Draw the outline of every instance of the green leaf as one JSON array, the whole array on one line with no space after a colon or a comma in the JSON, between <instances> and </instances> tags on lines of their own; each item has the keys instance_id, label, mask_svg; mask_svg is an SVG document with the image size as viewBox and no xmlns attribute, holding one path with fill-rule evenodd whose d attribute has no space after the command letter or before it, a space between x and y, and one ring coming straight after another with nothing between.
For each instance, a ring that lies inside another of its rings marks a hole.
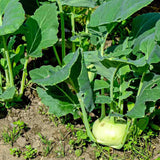
<instances>
[{"instance_id":1,"label":"green leaf","mask_svg":"<svg viewBox=\"0 0 160 160\"><path fill-rule=\"evenodd\" d=\"M27 48L29 56L34 57L38 57L42 56L41 50L48 47L53 45L57 41L58 23L57 13L57 9L56 5L52 3L53 4L46 4L40 7L36 10L35 14L28 19L25 25L26 26L25 29L26 29L25 34L27 42Z\"/></svg>"},{"instance_id":2,"label":"green leaf","mask_svg":"<svg viewBox=\"0 0 160 160\"><path fill-rule=\"evenodd\" d=\"M126 19L134 13L144 7L151 3L154 0L140 0L142 1L136 0L116 0L111 0L113 1L105 2L97 8L91 16L90 24L89 25L90 27L94 27L107 24L114 22L118 22L122 21Z\"/></svg>"},{"instance_id":3,"label":"green leaf","mask_svg":"<svg viewBox=\"0 0 160 160\"><path fill-rule=\"evenodd\" d=\"M106 66L105 66L100 62L95 62L94 65L96 67L97 73L105 77L106 79L107 77L107 81L108 79L111 83L114 74L116 70L116 67Z\"/></svg>"},{"instance_id":4,"label":"green leaf","mask_svg":"<svg viewBox=\"0 0 160 160\"><path fill-rule=\"evenodd\" d=\"M155 102L159 99L160 91L160 76L155 75L154 77L150 75L147 75L142 87L141 91L138 97L136 97L136 102L134 108L126 114L128 116L132 118L141 118L145 116L146 106L146 102Z\"/></svg>"},{"instance_id":5,"label":"green leaf","mask_svg":"<svg viewBox=\"0 0 160 160\"><path fill-rule=\"evenodd\" d=\"M85 65L83 56L82 55L81 66L81 70L80 74L78 78L79 90L79 92L83 101L83 103L88 112L91 112L95 107L93 101L93 96L92 91L89 80L88 75L87 69Z\"/></svg>"},{"instance_id":6,"label":"green leaf","mask_svg":"<svg viewBox=\"0 0 160 160\"><path fill-rule=\"evenodd\" d=\"M108 106L111 102L111 100L109 96L102 95L98 94L96 94L96 96L95 103L98 104L108 104Z\"/></svg>"},{"instance_id":7,"label":"green leaf","mask_svg":"<svg viewBox=\"0 0 160 160\"><path fill-rule=\"evenodd\" d=\"M2 17L3 13L4 15L5 9L10 1L11 0L1 0L0 3L0 14Z\"/></svg>"},{"instance_id":8,"label":"green leaf","mask_svg":"<svg viewBox=\"0 0 160 160\"><path fill-rule=\"evenodd\" d=\"M109 88L109 84L105 81L103 80L97 80L97 78L94 82L94 91L99 90L105 88Z\"/></svg>"},{"instance_id":9,"label":"green leaf","mask_svg":"<svg viewBox=\"0 0 160 160\"><path fill-rule=\"evenodd\" d=\"M160 41L160 30L159 32L160 24L160 19L156 24L155 35L155 39L156 41Z\"/></svg>"},{"instance_id":10,"label":"green leaf","mask_svg":"<svg viewBox=\"0 0 160 160\"><path fill-rule=\"evenodd\" d=\"M140 49L145 55L147 61L152 51L156 44L154 40L155 36L154 32L153 34L150 35L144 38L141 42L140 47Z\"/></svg>"},{"instance_id":11,"label":"green leaf","mask_svg":"<svg viewBox=\"0 0 160 160\"><path fill-rule=\"evenodd\" d=\"M121 100L126 99L134 93L131 91L125 91L126 92L123 92L121 96L119 96L120 101Z\"/></svg>"},{"instance_id":12,"label":"green leaf","mask_svg":"<svg viewBox=\"0 0 160 160\"><path fill-rule=\"evenodd\" d=\"M77 118L78 116L77 108L79 107L79 104L76 103L72 97L67 98L65 94L64 93L68 94L67 91L63 91L62 93L61 89L60 91L58 86L51 86L53 87L49 87L48 90L44 90L44 89L38 87L37 90L38 94L41 99L42 103L49 107L49 113L54 114L58 117L60 117L66 115L70 113L73 114L74 118ZM65 90L66 90L67 86L66 86ZM69 94L68 96L70 96Z\"/></svg>"},{"instance_id":13,"label":"green leaf","mask_svg":"<svg viewBox=\"0 0 160 160\"><path fill-rule=\"evenodd\" d=\"M18 0L1 0L0 3L0 20L1 22L2 15L4 14L2 22L2 26L0 22L0 35L2 35L0 36L12 33L19 29L20 25L21 26L25 19L25 14L23 9L21 3L18 2Z\"/></svg>"},{"instance_id":14,"label":"green leaf","mask_svg":"<svg viewBox=\"0 0 160 160\"><path fill-rule=\"evenodd\" d=\"M154 37L155 39L155 35L154 31L155 33L155 28L148 30L136 38L134 39L133 54L135 54L136 56L137 52L141 51L143 52L144 50L144 53L149 50L149 51L153 49L152 47L154 47L153 45L155 44ZM145 46L148 44L146 43L151 43L151 47L149 44L145 50Z\"/></svg>"},{"instance_id":15,"label":"green leaf","mask_svg":"<svg viewBox=\"0 0 160 160\"><path fill-rule=\"evenodd\" d=\"M54 85L64 81L65 80L69 78L71 71L71 70L73 66L76 62L78 60L79 54L79 50L77 50L69 63L62 68L58 67L46 66L42 66L41 68L35 69L29 72L31 78L33 82L38 84L46 86L49 85Z\"/></svg>"},{"instance_id":16,"label":"green leaf","mask_svg":"<svg viewBox=\"0 0 160 160\"><path fill-rule=\"evenodd\" d=\"M14 96L16 89L15 87L10 87L6 89L0 96L0 101L6 101L12 99Z\"/></svg>"},{"instance_id":17,"label":"green leaf","mask_svg":"<svg viewBox=\"0 0 160 160\"><path fill-rule=\"evenodd\" d=\"M138 67L144 66L146 63L145 59L144 57L140 59L136 60L133 60L135 61L128 59L130 60L126 60L115 58L105 58L105 56L103 61L95 62L92 64L96 67L97 73L103 76L109 80L111 82L113 77L112 77L119 66L119 68L129 65L132 65Z\"/></svg>"},{"instance_id":18,"label":"green leaf","mask_svg":"<svg viewBox=\"0 0 160 160\"><path fill-rule=\"evenodd\" d=\"M145 118L141 118L136 124L136 125L138 129L138 133L139 135L145 130L148 125L149 121L149 117L143 117Z\"/></svg>"},{"instance_id":19,"label":"green leaf","mask_svg":"<svg viewBox=\"0 0 160 160\"><path fill-rule=\"evenodd\" d=\"M95 6L95 2L92 0L75 0L77 1L73 0L63 0L62 3L62 5L65 5L77 7L85 7L94 8Z\"/></svg>"},{"instance_id":20,"label":"green leaf","mask_svg":"<svg viewBox=\"0 0 160 160\"><path fill-rule=\"evenodd\" d=\"M149 63L147 64L156 63L160 62L160 46L159 45L155 45L155 46L150 55L147 62Z\"/></svg>"},{"instance_id":21,"label":"green leaf","mask_svg":"<svg viewBox=\"0 0 160 160\"><path fill-rule=\"evenodd\" d=\"M146 14L145 14L138 16L135 18L134 19L132 25L132 29L131 34L134 38L137 37L145 32L150 30L154 28L156 24L156 23L160 18L160 13L148 13Z\"/></svg>"}]
</instances>

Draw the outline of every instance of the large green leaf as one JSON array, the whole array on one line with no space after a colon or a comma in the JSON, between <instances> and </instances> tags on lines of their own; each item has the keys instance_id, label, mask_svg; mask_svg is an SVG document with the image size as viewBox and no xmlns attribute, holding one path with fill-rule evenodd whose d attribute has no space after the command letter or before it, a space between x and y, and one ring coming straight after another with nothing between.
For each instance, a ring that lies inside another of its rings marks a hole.
<instances>
[{"instance_id":1,"label":"large green leaf","mask_svg":"<svg viewBox=\"0 0 160 160\"><path fill-rule=\"evenodd\" d=\"M136 102L134 108L126 114L128 116L132 118L140 118L145 116L146 106L146 102L156 102L160 97L160 78L159 74L158 76L153 76L155 77L151 76L147 75L147 76L144 82L140 93L138 97L136 98Z\"/></svg>"},{"instance_id":2,"label":"large green leaf","mask_svg":"<svg viewBox=\"0 0 160 160\"><path fill-rule=\"evenodd\" d=\"M57 8L55 4L46 4L37 9L34 15L28 19L26 23L26 27L25 27L27 31L25 33L27 34L25 34L27 42L27 46L28 54L32 57L39 57L42 55L41 50L48 47L53 45L57 41L58 23L57 12Z\"/></svg>"},{"instance_id":3,"label":"large green leaf","mask_svg":"<svg viewBox=\"0 0 160 160\"><path fill-rule=\"evenodd\" d=\"M0 96L0 101L5 101L9 100L13 98L16 90L15 87L10 87L6 89Z\"/></svg>"},{"instance_id":4,"label":"large green leaf","mask_svg":"<svg viewBox=\"0 0 160 160\"><path fill-rule=\"evenodd\" d=\"M23 23L25 18L25 14L21 4L17 1L19 0L1 0L0 3L0 22L3 14L3 17L2 24L0 24L0 34L1 36L4 35L12 33L19 29L19 28L22 24Z\"/></svg>"},{"instance_id":5,"label":"large green leaf","mask_svg":"<svg viewBox=\"0 0 160 160\"><path fill-rule=\"evenodd\" d=\"M160 26L160 19L156 24L155 34L156 36L155 37L156 41L160 41L160 28L159 30Z\"/></svg>"},{"instance_id":6,"label":"large green leaf","mask_svg":"<svg viewBox=\"0 0 160 160\"><path fill-rule=\"evenodd\" d=\"M41 99L42 103L49 107L49 113L55 114L58 118L59 117L69 114L70 112L75 118L79 116L78 115L77 109L79 106L78 101L76 101L71 93L66 93L70 90L66 87L68 86L65 86L65 91L64 89L62 93L62 89L59 89L60 87L56 85L57 86L53 86L46 89L48 90L45 90L41 88L38 87L37 90L38 94ZM64 87L64 84L63 85Z\"/></svg>"},{"instance_id":7,"label":"large green leaf","mask_svg":"<svg viewBox=\"0 0 160 160\"><path fill-rule=\"evenodd\" d=\"M56 67L48 66L42 66L41 68L35 69L31 71L30 72L30 76L33 82L38 84L46 86L49 85L54 85L64 81L65 80L69 78L71 71L71 70L73 66L76 62L78 60L79 54L79 50L77 50L69 63L62 68L58 67L54 68Z\"/></svg>"},{"instance_id":8,"label":"large green leaf","mask_svg":"<svg viewBox=\"0 0 160 160\"><path fill-rule=\"evenodd\" d=\"M0 0L0 14L2 17L3 13L4 15L5 9L10 1L11 0Z\"/></svg>"},{"instance_id":9,"label":"large green leaf","mask_svg":"<svg viewBox=\"0 0 160 160\"><path fill-rule=\"evenodd\" d=\"M113 1L105 2L99 6L91 16L90 24L89 25L90 27L94 27L107 24L114 22L118 22L122 21L126 19L134 13L144 7L151 3L154 0L140 0L142 1L136 0L116 0L111 0Z\"/></svg>"},{"instance_id":10,"label":"large green leaf","mask_svg":"<svg viewBox=\"0 0 160 160\"><path fill-rule=\"evenodd\" d=\"M62 5L65 5L79 7L85 7L94 8L95 6L95 2L92 0L62 0Z\"/></svg>"},{"instance_id":11,"label":"large green leaf","mask_svg":"<svg viewBox=\"0 0 160 160\"><path fill-rule=\"evenodd\" d=\"M135 38L147 31L148 31L155 27L156 23L160 18L160 13L148 13L146 14L145 14L138 16L135 18L134 19L132 24L132 28L131 35Z\"/></svg>"}]
</instances>

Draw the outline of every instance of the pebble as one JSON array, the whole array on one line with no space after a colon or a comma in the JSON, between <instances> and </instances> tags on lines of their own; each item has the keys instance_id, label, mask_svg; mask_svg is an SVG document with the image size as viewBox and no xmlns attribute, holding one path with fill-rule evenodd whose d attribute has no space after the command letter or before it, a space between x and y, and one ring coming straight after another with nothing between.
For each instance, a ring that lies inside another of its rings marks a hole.
<instances>
[{"instance_id":1,"label":"pebble","mask_svg":"<svg viewBox=\"0 0 160 160\"><path fill-rule=\"evenodd\" d=\"M27 143L26 139L24 137L20 137L17 139L17 143L20 147L24 147Z\"/></svg>"}]
</instances>

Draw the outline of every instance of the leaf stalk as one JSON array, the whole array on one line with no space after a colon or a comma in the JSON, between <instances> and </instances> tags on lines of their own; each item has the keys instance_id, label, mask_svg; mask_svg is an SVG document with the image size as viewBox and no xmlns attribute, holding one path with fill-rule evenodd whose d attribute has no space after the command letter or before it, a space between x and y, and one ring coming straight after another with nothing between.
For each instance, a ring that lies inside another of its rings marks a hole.
<instances>
[{"instance_id":1,"label":"leaf stalk","mask_svg":"<svg viewBox=\"0 0 160 160\"><path fill-rule=\"evenodd\" d=\"M64 15L62 5L60 1L61 0L57 0L58 8L59 6L60 15L61 27L61 31L62 45L62 62L63 64L63 59L65 56L66 55L65 50L65 28L64 19Z\"/></svg>"},{"instance_id":2,"label":"leaf stalk","mask_svg":"<svg viewBox=\"0 0 160 160\"><path fill-rule=\"evenodd\" d=\"M4 47L4 53L7 63L9 75L9 84L10 82L9 86L12 87L14 86L14 82L13 75L12 67L9 55L8 46L7 48L6 40L4 36L2 36L3 43Z\"/></svg>"}]
</instances>

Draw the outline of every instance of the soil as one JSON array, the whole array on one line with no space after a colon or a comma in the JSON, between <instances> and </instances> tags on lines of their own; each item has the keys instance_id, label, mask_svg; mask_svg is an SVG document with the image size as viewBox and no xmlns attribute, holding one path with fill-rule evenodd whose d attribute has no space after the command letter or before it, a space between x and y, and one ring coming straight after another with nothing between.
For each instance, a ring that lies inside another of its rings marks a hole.
<instances>
[{"instance_id":1,"label":"soil","mask_svg":"<svg viewBox=\"0 0 160 160\"><path fill-rule=\"evenodd\" d=\"M25 147L26 145L30 145L38 151L35 160L54 160L58 159L71 160L85 159L90 160L94 159L93 155L92 148L88 148L85 152L86 153L82 154L80 158L75 158L75 154L71 153L69 153L70 147L68 143L70 136L70 131L66 129L66 126L62 124L58 124L54 125L54 124L46 113L44 113L44 109L46 109L41 103L39 98L37 96L28 107L26 105L24 109L18 109L12 108L9 112L5 118L0 119L0 131L1 135L0 144L0 160L24 160L23 156L22 154L19 158L11 156L10 153L10 148L18 148L22 151L26 150ZM21 136L19 137L13 145L4 143L4 141L2 137L2 133L10 129L11 131L13 128L13 122L18 121L16 120L20 120L26 123L28 129L26 131L22 132ZM52 141L52 149L48 156L46 157L43 156L43 148L44 146L38 134L39 133L44 136L47 137L48 140ZM41 108L44 107L43 109Z\"/></svg>"},{"instance_id":2,"label":"soil","mask_svg":"<svg viewBox=\"0 0 160 160\"><path fill-rule=\"evenodd\" d=\"M42 104L35 91L34 92L30 89L25 92L25 95L30 99L30 103L28 105L22 106L18 108L16 107L10 108L6 116L0 119L0 160L25 160L23 153L20 157L15 157L10 154L10 149L15 148L19 149L23 152L26 151L25 145L31 145L32 148L37 149L37 154L34 160L96 160L95 153L97 149L89 144L88 144L86 148L79 157L75 155L75 149L69 145L69 141L73 135L71 130L67 129L65 124L64 124L53 116L52 117L47 113L48 109ZM27 129L23 131L16 141L12 144L5 143L2 134L6 131L13 130L13 122L17 121L19 120L23 121L26 125ZM110 153L115 156L114 160L124 160L137 159L135 158L131 158L131 153L127 152L114 150L110 147ZM160 157L160 136L152 140L152 148L154 148L153 160ZM44 136L50 141L52 142L51 146L52 146L50 151L48 155L44 157L44 145L42 142L38 133ZM83 124L77 122L75 125L76 128L84 128ZM107 154L107 152L103 154ZM103 160L103 158L100 159Z\"/></svg>"}]
</instances>

